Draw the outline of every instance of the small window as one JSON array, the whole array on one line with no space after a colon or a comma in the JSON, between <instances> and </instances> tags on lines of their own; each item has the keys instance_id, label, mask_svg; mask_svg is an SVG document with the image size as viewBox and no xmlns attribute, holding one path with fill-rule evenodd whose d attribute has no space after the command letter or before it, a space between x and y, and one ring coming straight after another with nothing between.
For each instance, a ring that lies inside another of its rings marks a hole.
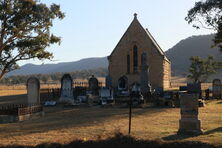
<instances>
[{"instance_id":1,"label":"small window","mask_svg":"<svg viewBox=\"0 0 222 148\"><path fill-rule=\"evenodd\" d=\"M138 72L138 49L136 45L133 47L133 66L134 72Z\"/></svg>"},{"instance_id":2,"label":"small window","mask_svg":"<svg viewBox=\"0 0 222 148\"><path fill-rule=\"evenodd\" d=\"M127 55L127 72L129 75L130 71L130 55Z\"/></svg>"}]
</instances>

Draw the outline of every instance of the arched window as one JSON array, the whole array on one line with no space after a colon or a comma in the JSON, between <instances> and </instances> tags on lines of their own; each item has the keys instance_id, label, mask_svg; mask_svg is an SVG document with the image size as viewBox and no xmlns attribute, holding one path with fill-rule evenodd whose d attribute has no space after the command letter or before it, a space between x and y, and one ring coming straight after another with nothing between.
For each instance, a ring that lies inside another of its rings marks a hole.
<instances>
[{"instance_id":1,"label":"arched window","mask_svg":"<svg viewBox=\"0 0 222 148\"><path fill-rule=\"evenodd\" d=\"M127 72L129 75L130 71L130 55L128 53L127 58Z\"/></svg>"},{"instance_id":2,"label":"arched window","mask_svg":"<svg viewBox=\"0 0 222 148\"><path fill-rule=\"evenodd\" d=\"M127 89L128 85L128 78L125 76L123 76L119 78L118 83L118 90L123 90Z\"/></svg>"},{"instance_id":3,"label":"arched window","mask_svg":"<svg viewBox=\"0 0 222 148\"><path fill-rule=\"evenodd\" d=\"M138 72L138 49L136 45L133 47L133 66L134 72Z\"/></svg>"}]
</instances>

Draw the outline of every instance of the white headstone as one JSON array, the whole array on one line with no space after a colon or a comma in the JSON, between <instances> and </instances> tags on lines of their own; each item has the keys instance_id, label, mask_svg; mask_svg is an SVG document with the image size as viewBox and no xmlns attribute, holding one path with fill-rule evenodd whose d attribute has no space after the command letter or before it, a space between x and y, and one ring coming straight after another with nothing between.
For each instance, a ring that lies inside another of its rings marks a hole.
<instances>
[{"instance_id":1,"label":"white headstone","mask_svg":"<svg viewBox=\"0 0 222 148\"><path fill-rule=\"evenodd\" d=\"M70 75L68 74L64 74L61 80L61 93L60 100L61 102L65 102L72 103L70 102L74 101L73 92L73 81Z\"/></svg>"},{"instance_id":2,"label":"white headstone","mask_svg":"<svg viewBox=\"0 0 222 148\"><path fill-rule=\"evenodd\" d=\"M40 83L38 79L34 77L30 77L27 81L27 89L28 103L29 105L36 104L40 104Z\"/></svg>"}]
</instances>

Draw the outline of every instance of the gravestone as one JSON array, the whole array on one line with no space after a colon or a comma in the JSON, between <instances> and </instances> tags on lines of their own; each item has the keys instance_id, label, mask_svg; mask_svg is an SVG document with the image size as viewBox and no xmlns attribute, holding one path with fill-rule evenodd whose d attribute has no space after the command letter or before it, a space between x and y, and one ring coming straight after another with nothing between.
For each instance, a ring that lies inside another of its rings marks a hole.
<instances>
[{"instance_id":1,"label":"gravestone","mask_svg":"<svg viewBox=\"0 0 222 148\"><path fill-rule=\"evenodd\" d=\"M68 103L72 103L74 102L73 91L73 81L71 76L69 75L71 74L64 74L61 80L61 91L60 100L59 98L60 102Z\"/></svg>"},{"instance_id":2,"label":"gravestone","mask_svg":"<svg viewBox=\"0 0 222 148\"><path fill-rule=\"evenodd\" d=\"M200 96L197 98L202 99L202 92L201 83L187 83L187 92L190 94L197 94Z\"/></svg>"},{"instance_id":3,"label":"gravestone","mask_svg":"<svg viewBox=\"0 0 222 148\"><path fill-rule=\"evenodd\" d=\"M149 67L147 63L147 55L146 53L142 53L141 58L141 65L142 63L141 70L140 81L141 93L146 97L150 98L150 95L147 95L151 93L151 87L149 79Z\"/></svg>"},{"instance_id":4,"label":"gravestone","mask_svg":"<svg viewBox=\"0 0 222 148\"><path fill-rule=\"evenodd\" d=\"M111 89L112 87L112 76L111 78L108 74L108 76L106 76L106 88Z\"/></svg>"},{"instance_id":5,"label":"gravestone","mask_svg":"<svg viewBox=\"0 0 222 148\"><path fill-rule=\"evenodd\" d=\"M27 90L28 104L31 105L35 105L40 104L40 83L38 79L34 77L30 77L27 81Z\"/></svg>"},{"instance_id":6,"label":"gravestone","mask_svg":"<svg viewBox=\"0 0 222 148\"><path fill-rule=\"evenodd\" d=\"M213 82L213 89L212 90L213 94L213 98L216 99L221 99L221 96L222 88L220 79L214 79Z\"/></svg>"},{"instance_id":7,"label":"gravestone","mask_svg":"<svg viewBox=\"0 0 222 148\"><path fill-rule=\"evenodd\" d=\"M98 79L95 77L94 76L93 74L89 80L89 89L92 93L94 95L98 95L99 91L98 93L99 89L99 86Z\"/></svg>"},{"instance_id":8,"label":"gravestone","mask_svg":"<svg viewBox=\"0 0 222 148\"><path fill-rule=\"evenodd\" d=\"M181 118L179 122L179 129L178 134L193 135L197 135L202 134L201 127L201 122L198 118L198 95L194 94L181 94L180 100L181 114Z\"/></svg>"}]
</instances>

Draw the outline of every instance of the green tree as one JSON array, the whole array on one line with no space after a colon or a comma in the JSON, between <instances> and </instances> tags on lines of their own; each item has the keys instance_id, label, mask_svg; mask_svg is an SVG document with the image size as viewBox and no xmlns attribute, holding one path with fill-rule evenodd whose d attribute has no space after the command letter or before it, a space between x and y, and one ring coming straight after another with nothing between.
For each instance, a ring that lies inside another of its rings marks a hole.
<instances>
[{"instance_id":1,"label":"green tree","mask_svg":"<svg viewBox=\"0 0 222 148\"><path fill-rule=\"evenodd\" d=\"M26 60L36 58L40 60L49 59L53 59L53 54L45 50L47 46L48 48L52 44L56 43L60 43L60 38L54 35L50 31L50 29L53 25L53 20L57 18L62 20L64 17L64 13L60 11L60 5L53 4L49 7L45 4L41 3L40 0L0 0L0 79L8 72L14 70L18 68L17 62L22 60Z\"/></svg>"},{"instance_id":2,"label":"green tree","mask_svg":"<svg viewBox=\"0 0 222 148\"><path fill-rule=\"evenodd\" d=\"M204 1L196 2L194 7L188 11L187 17L185 18L188 22L189 24L192 23L194 24L192 25L198 29L201 27L201 28L205 28L214 30L216 33L214 40L213 39L214 43L213 47L217 46L220 47L221 52L222 50L222 0L206 0Z\"/></svg>"},{"instance_id":3,"label":"green tree","mask_svg":"<svg viewBox=\"0 0 222 148\"><path fill-rule=\"evenodd\" d=\"M217 69L221 68L221 62L216 62L212 56L208 56L208 58L204 59L201 58L197 56L194 56L190 58L191 63L189 71L191 73L188 76L188 78L192 80L194 83L205 82L211 75L215 74Z\"/></svg>"}]
</instances>

